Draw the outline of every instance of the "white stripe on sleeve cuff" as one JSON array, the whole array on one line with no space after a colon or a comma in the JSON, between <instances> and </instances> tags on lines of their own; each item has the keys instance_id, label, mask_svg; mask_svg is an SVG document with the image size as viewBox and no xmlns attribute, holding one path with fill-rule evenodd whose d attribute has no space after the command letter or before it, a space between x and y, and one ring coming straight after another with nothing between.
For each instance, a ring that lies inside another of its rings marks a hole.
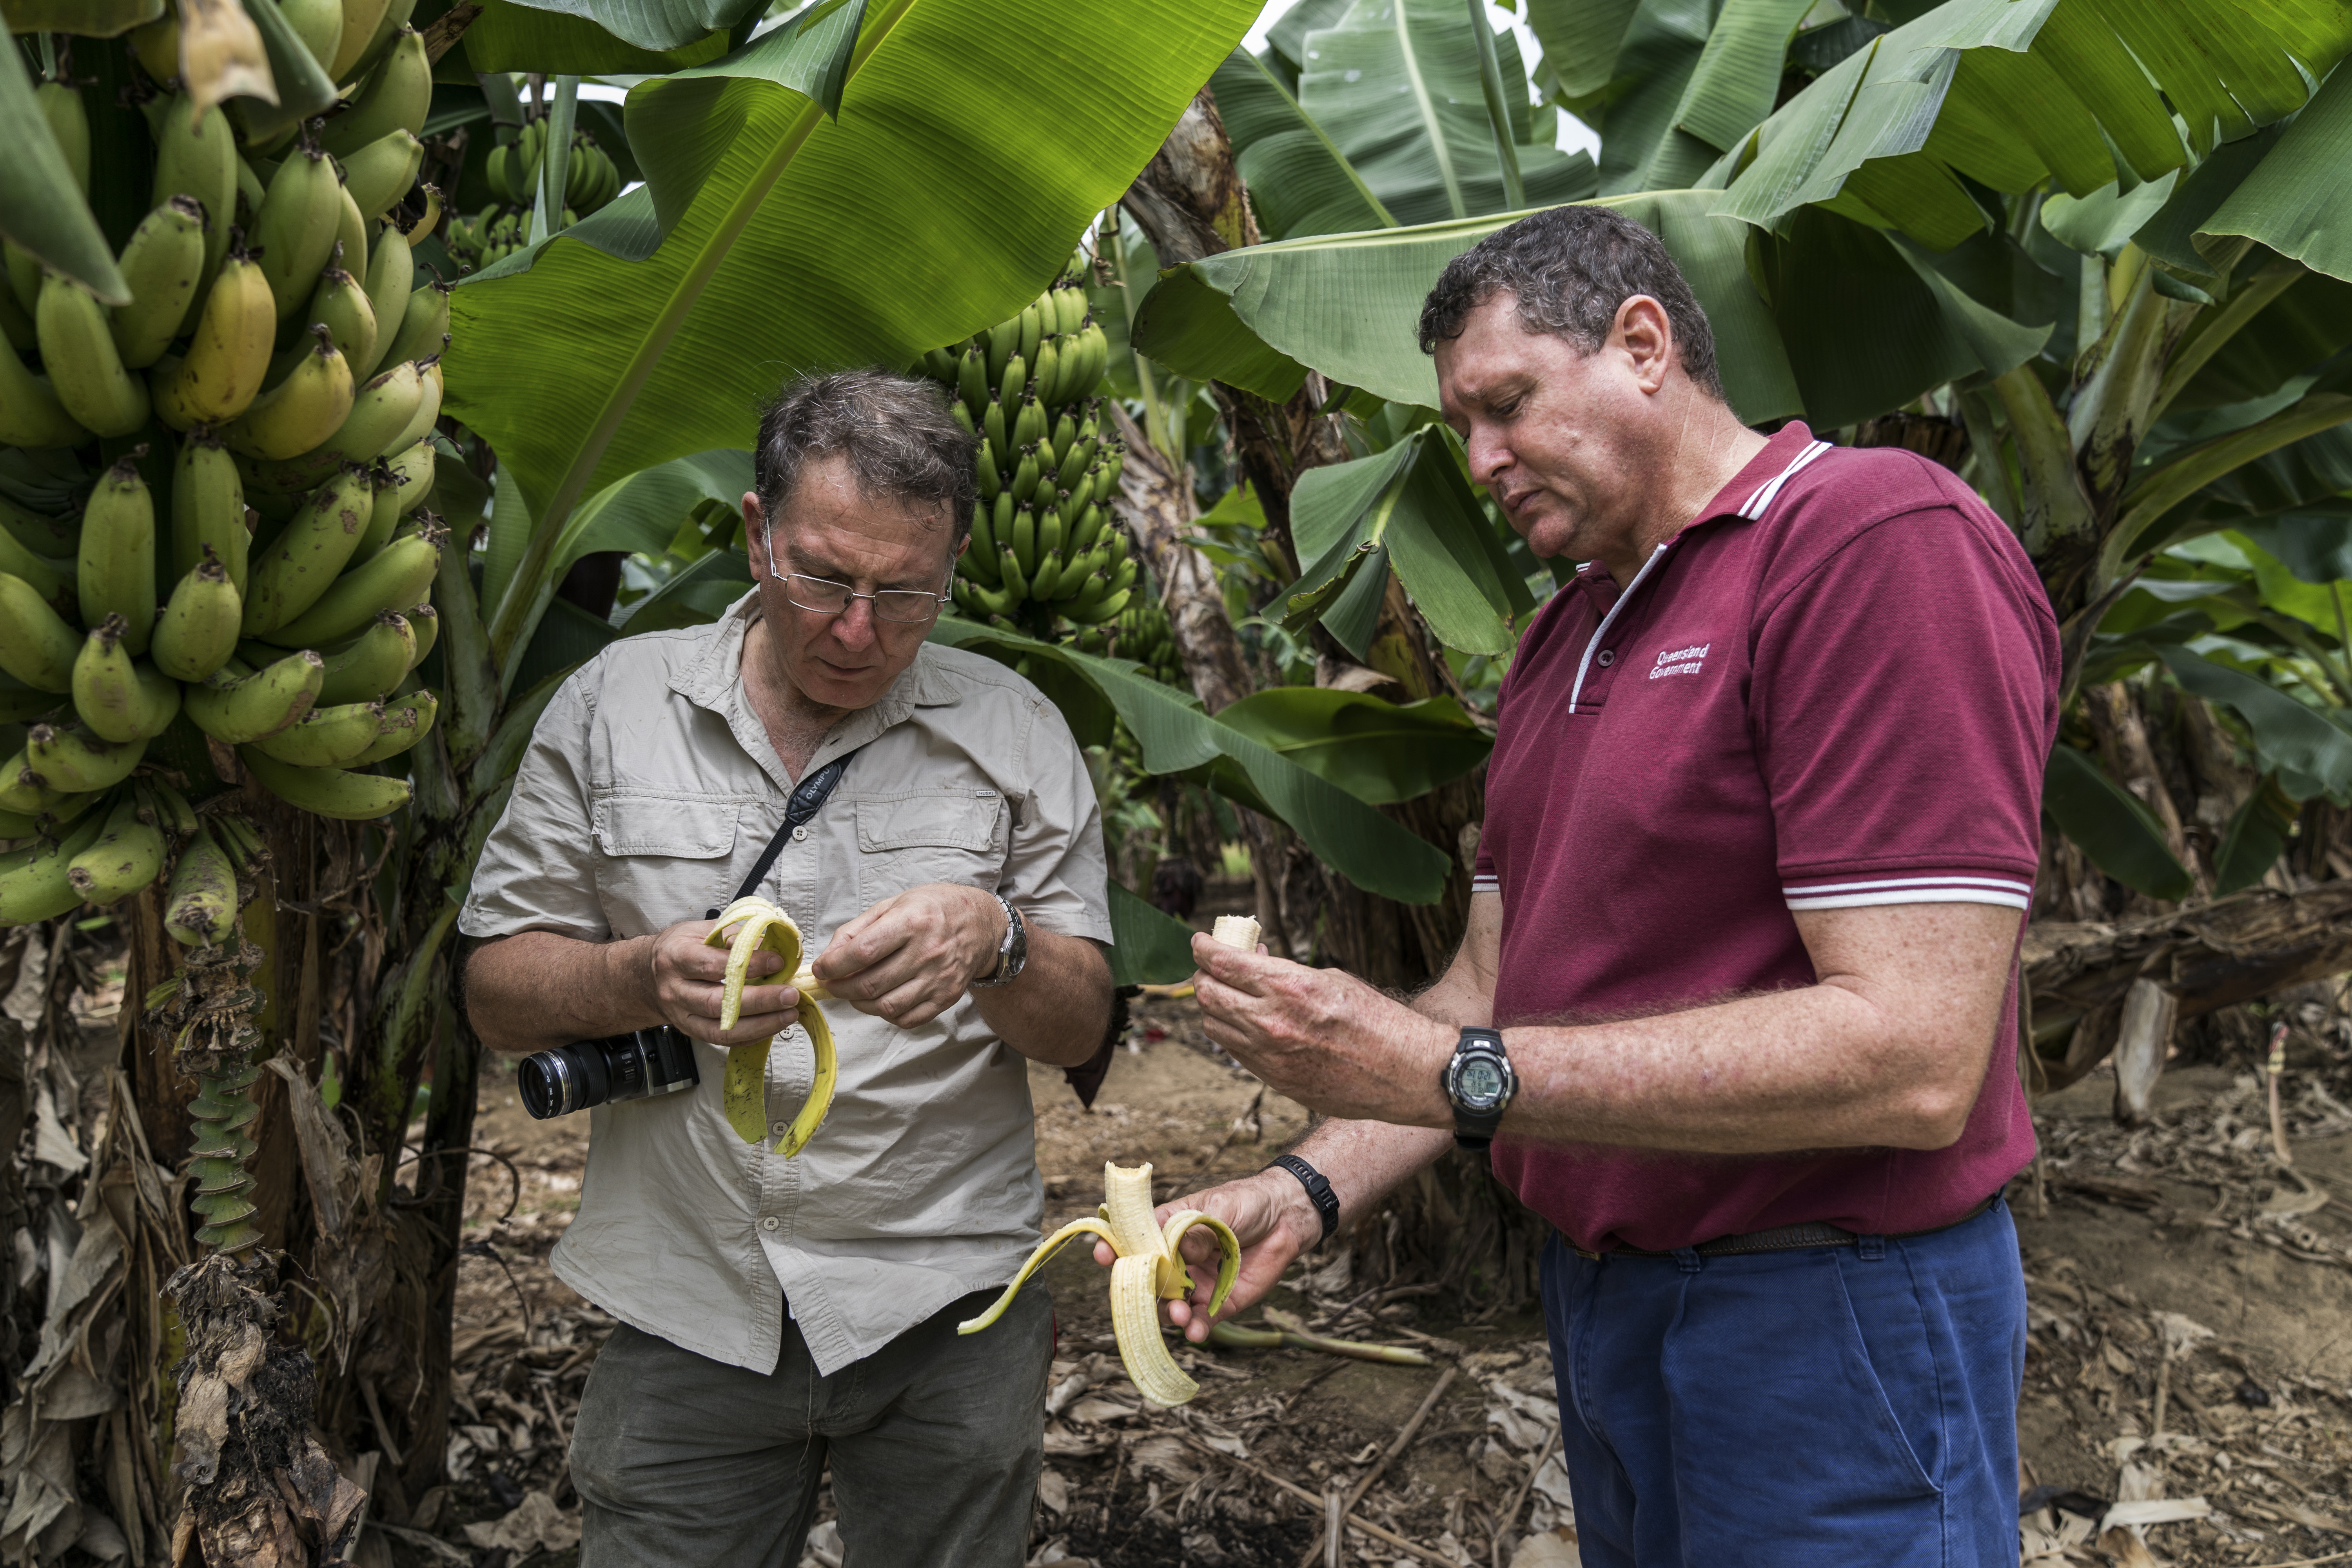
<instances>
[{"instance_id":1,"label":"white stripe on sleeve cuff","mask_svg":"<svg viewBox=\"0 0 2352 1568\"><path fill-rule=\"evenodd\" d=\"M2032 885L2020 879L1971 874L1944 875L1784 883L1784 900L1790 910L1817 910L1924 902L1968 902L1997 905L2025 910L2031 908Z\"/></svg>"},{"instance_id":2,"label":"white stripe on sleeve cuff","mask_svg":"<svg viewBox=\"0 0 2352 1568\"><path fill-rule=\"evenodd\" d=\"M1473 875L1472 890L1474 894L1489 892L1498 894L1500 890L1499 875Z\"/></svg>"}]
</instances>

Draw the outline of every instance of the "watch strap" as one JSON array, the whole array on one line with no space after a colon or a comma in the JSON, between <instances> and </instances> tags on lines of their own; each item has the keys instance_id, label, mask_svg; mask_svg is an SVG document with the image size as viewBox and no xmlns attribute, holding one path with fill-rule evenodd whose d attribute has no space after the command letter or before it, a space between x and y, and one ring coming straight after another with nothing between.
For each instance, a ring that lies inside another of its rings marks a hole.
<instances>
[{"instance_id":1,"label":"watch strap","mask_svg":"<svg viewBox=\"0 0 2352 1568\"><path fill-rule=\"evenodd\" d=\"M1276 1157L1265 1169L1283 1168L1300 1182L1320 1219L1321 1232L1318 1245L1328 1242L1338 1227L1339 1214L1339 1199L1327 1178L1306 1160L1294 1154L1283 1154Z\"/></svg>"},{"instance_id":2,"label":"watch strap","mask_svg":"<svg viewBox=\"0 0 2352 1568\"><path fill-rule=\"evenodd\" d=\"M1476 1111L1464 1106L1453 1094L1453 1081L1455 1067L1464 1049L1475 1043L1490 1046L1496 1055L1508 1064L1500 1031L1489 1027L1465 1026L1461 1029L1455 1057L1450 1059L1443 1080L1454 1120L1454 1142L1459 1149L1483 1152L1490 1148L1509 1098L1486 1111Z\"/></svg>"}]
</instances>

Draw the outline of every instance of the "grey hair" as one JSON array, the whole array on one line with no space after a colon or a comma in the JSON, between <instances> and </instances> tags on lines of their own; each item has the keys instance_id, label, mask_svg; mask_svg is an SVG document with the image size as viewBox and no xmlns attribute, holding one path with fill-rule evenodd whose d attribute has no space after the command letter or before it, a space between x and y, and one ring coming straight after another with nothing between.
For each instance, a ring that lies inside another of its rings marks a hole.
<instances>
[{"instance_id":1,"label":"grey hair","mask_svg":"<svg viewBox=\"0 0 2352 1568\"><path fill-rule=\"evenodd\" d=\"M977 438L951 416L941 387L932 382L871 368L798 376L785 383L761 413L754 458L755 489L772 523L783 514L807 463L836 457L847 459L864 497L947 510L951 526L951 543L959 545L970 531L975 504Z\"/></svg>"},{"instance_id":2,"label":"grey hair","mask_svg":"<svg viewBox=\"0 0 2352 1568\"><path fill-rule=\"evenodd\" d=\"M1424 354L1461 334L1469 313L1506 291L1513 296L1523 330L1565 337L1589 355L1602 346L1625 300L1642 294L1655 300L1667 313L1684 372L1708 395L1724 400L1714 338L1705 312L1663 244L1654 233L1607 207L1579 205L1540 211L1495 233L1450 262L1428 295L1419 319L1418 341Z\"/></svg>"}]
</instances>

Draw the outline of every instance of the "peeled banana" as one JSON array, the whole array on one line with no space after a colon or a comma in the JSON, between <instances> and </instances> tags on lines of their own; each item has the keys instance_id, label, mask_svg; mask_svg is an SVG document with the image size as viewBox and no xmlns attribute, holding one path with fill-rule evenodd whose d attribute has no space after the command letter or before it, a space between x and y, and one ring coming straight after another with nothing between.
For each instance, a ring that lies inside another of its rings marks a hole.
<instances>
[{"instance_id":1,"label":"peeled banana","mask_svg":"<svg viewBox=\"0 0 2352 1568\"><path fill-rule=\"evenodd\" d=\"M1131 1167L1105 1164L1105 1200L1097 1215L1073 1220L1042 1241L995 1303L981 1316L958 1324L959 1335L982 1331L997 1321L1032 1274L1069 1241L1087 1234L1108 1243L1117 1255L1110 1279L1114 1331L1124 1370L1144 1397L1165 1407L1185 1404L1198 1393L1198 1384L1179 1368L1161 1340L1158 1302L1187 1297L1192 1284L1178 1246L1185 1234L1196 1226L1211 1228L1223 1247L1218 1278L1208 1310L1212 1316L1222 1308L1237 1278L1240 1260L1239 1240L1223 1222L1200 1210L1179 1211L1163 1225L1154 1224L1150 1163Z\"/></svg>"},{"instance_id":2,"label":"peeled banana","mask_svg":"<svg viewBox=\"0 0 2352 1568\"><path fill-rule=\"evenodd\" d=\"M721 1027L733 1028L739 1019L751 957L763 948L779 955L787 983L800 994L795 1014L814 1047L814 1072L810 1094L773 1150L788 1158L796 1155L815 1133L830 1107L837 1077L837 1062L831 1031L818 1003L831 994L803 962L803 940L797 926L780 908L754 895L729 904L707 939L708 945L730 949L722 992ZM770 1134L765 1099L766 1069L772 1040L761 1045L730 1047L724 1081L724 1102L728 1122L746 1142L761 1142Z\"/></svg>"}]
</instances>

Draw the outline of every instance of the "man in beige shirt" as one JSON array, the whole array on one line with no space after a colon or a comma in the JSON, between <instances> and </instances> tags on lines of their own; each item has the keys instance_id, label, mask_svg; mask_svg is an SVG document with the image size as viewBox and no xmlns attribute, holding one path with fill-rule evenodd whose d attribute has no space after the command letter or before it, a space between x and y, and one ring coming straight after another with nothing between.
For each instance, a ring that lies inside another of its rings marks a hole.
<instances>
[{"instance_id":1,"label":"man in beige shirt","mask_svg":"<svg viewBox=\"0 0 2352 1568\"><path fill-rule=\"evenodd\" d=\"M974 447L929 384L858 371L792 382L763 417L744 523L755 590L713 626L625 638L567 680L540 721L506 813L483 849L464 915L468 1016L491 1048L516 1055L667 1023L697 1041L695 1089L595 1108L579 1214L552 1257L557 1275L621 1321L586 1386L571 1457L583 1510L583 1568L673 1563L751 1568L796 1563L828 1466L852 1563L1021 1563L1040 1458L1051 1305L1034 1285L989 1334L954 1335L1019 1268L1043 1218L1024 1058L1071 1067L1097 1053L1111 1016L1107 880L1098 811L1082 753L1056 710L1024 679L987 658L925 643L972 516ZM768 1041L767 1113L780 1134L809 1092L814 1062L788 984L748 986L737 1027L719 1027L725 951L703 941L782 822L796 783L847 756L838 788L786 841L757 890L793 917L827 988L840 1076L828 1119L794 1158L740 1138L726 1121L721 1090L728 1049Z\"/></svg>"}]
</instances>

